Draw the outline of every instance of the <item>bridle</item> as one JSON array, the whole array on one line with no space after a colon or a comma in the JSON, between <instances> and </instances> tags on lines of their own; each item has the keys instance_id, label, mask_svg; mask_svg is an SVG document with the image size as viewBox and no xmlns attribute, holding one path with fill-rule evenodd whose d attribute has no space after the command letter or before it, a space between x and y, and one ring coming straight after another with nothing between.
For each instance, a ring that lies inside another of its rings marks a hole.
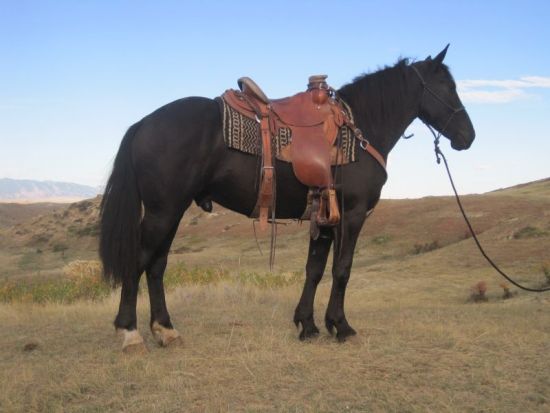
<instances>
[{"instance_id":1,"label":"bridle","mask_svg":"<svg viewBox=\"0 0 550 413\"><path fill-rule=\"evenodd\" d=\"M422 76L418 69L412 64L411 67L419 78L421 82L423 88L422 93L420 100L420 107L426 92L426 91L432 95L435 99L449 109L451 112L448 118L443 127L440 131L436 133L433 127L426 121L419 117L421 121L425 124L430 131L434 137L435 150L437 158L437 162L440 163L439 153L440 155L439 146L439 140L442 134L444 134L451 121L452 121L455 115L465 110L464 106L461 105L460 107L456 108L451 105L445 101L436 93L429 87L427 83Z\"/></svg>"}]
</instances>

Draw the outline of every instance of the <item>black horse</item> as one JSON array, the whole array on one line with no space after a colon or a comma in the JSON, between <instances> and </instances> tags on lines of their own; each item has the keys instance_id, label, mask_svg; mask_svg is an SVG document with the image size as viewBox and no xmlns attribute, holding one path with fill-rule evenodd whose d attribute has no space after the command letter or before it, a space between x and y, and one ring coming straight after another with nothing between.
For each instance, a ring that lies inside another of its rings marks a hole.
<instances>
[{"instance_id":1,"label":"black horse","mask_svg":"<svg viewBox=\"0 0 550 413\"><path fill-rule=\"evenodd\" d=\"M210 199L225 207L248 216L256 205L259 164L257 157L227 148L222 137L222 122L219 104L215 100L199 97L190 97L175 101L160 108L129 128L122 141L105 192L101 208L100 253L106 277L122 284L120 307L114 325L125 333L123 350L143 348L143 340L136 328L136 303L141 273L146 272L150 301L152 333L160 345L165 346L180 338L173 326L165 303L163 280L169 249L183 214L194 200L207 204ZM442 63L446 53L446 48L435 57L412 63L405 59L392 66L357 78L337 91L338 96L346 102L351 109L357 126L385 159L411 122L417 117L440 132L451 141L451 146L457 150L468 149L475 137L474 128L457 94L455 83L446 65ZM358 148L357 161L341 167L338 194L344 214L343 221L336 230L324 229L316 240L310 240L304 288L295 312L294 322L302 327L299 338L304 339L319 334L313 315L314 298L333 240L341 246L335 254L332 271L333 283L324 322L328 330L342 340L356 333L347 321L344 311L344 300L357 238L368 214L376 205L387 176L380 164L366 152ZM277 197L276 210L278 218L299 218L304 211L308 189L297 180L289 164L277 161Z\"/></svg>"}]
</instances>

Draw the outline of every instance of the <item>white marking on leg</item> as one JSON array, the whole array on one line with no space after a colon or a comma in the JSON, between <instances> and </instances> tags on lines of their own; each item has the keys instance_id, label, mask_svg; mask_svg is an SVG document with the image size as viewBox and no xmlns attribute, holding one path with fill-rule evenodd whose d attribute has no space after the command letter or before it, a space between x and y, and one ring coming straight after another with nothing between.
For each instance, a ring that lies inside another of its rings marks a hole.
<instances>
[{"instance_id":1,"label":"white marking on leg","mask_svg":"<svg viewBox=\"0 0 550 413\"><path fill-rule=\"evenodd\" d=\"M151 327L151 330L154 337L158 344L164 347L168 346L171 343L177 340L181 340L181 337L178 331L174 329L170 329L165 327L161 325L156 321L154 321Z\"/></svg>"},{"instance_id":2,"label":"white marking on leg","mask_svg":"<svg viewBox=\"0 0 550 413\"><path fill-rule=\"evenodd\" d=\"M123 334L123 343L122 348L123 352L134 351L132 350L146 351L146 349L143 338L136 328L136 330L118 329L117 331Z\"/></svg>"}]
</instances>

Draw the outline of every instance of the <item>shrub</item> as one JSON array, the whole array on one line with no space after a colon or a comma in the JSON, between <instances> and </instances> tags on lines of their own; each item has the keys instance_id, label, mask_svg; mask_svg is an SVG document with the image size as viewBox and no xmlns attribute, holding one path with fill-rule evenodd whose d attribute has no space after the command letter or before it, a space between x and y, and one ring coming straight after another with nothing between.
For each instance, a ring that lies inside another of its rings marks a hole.
<instances>
[{"instance_id":1,"label":"shrub","mask_svg":"<svg viewBox=\"0 0 550 413\"><path fill-rule=\"evenodd\" d=\"M513 238L516 239L534 238L543 237L549 234L548 233L548 232L540 229L536 227L528 226L527 226L520 229L513 234Z\"/></svg>"},{"instance_id":2,"label":"shrub","mask_svg":"<svg viewBox=\"0 0 550 413\"><path fill-rule=\"evenodd\" d=\"M93 202L87 200L72 204L70 207L72 209L74 208L79 210L80 212L84 212L93 207Z\"/></svg>"},{"instance_id":3,"label":"shrub","mask_svg":"<svg viewBox=\"0 0 550 413\"><path fill-rule=\"evenodd\" d=\"M544 282L545 286L550 286L550 262L548 262L542 264L541 269L545 278Z\"/></svg>"},{"instance_id":4,"label":"shrub","mask_svg":"<svg viewBox=\"0 0 550 413\"><path fill-rule=\"evenodd\" d=\"M69 263L63 269L64 274L70 279L76 280L83 279L89 279L98 281L98 282L102 280L102 264L98 261L75 260Z\"/></svg>"},{"instance_id":5,"label":"shrub","mask_svg":"<svg viewBox=\"0 0 550 413\"><path fill-rule=\"evenodd\" d=\"M53 252L61 252L63 256L65 251L69 248L65 243L59 242L57 243L55 243L52 248Z\"/></svg>"},{"instance_id":6,"label":"shrub","mask_svg":"<svg viewBox=\"0 0 550 413\"><path fill-rule=\"evenodd\" d=\"M387 235L380 235L372 238L372 242L377 245L383 245L390 241L390 237Z\"/></svg>"},{"instance_id":7,"label":"shrub","mask_svg":"<svg viewBox=\"0 0 550 413\"><path fill-rule=\"evenodd\" d=\"M510 286L505 283L501 283L500 285L503 290L503 294L502 298L505 299L507 299L512 298L515 294L516 293L512 293L510 289Z\"/></svg>"},{"instance_id":8,"label":"shrub","mask_svg":"<svg viewBox=\"0 0 550 413\"><path fill-rule=\"evenodd\" d=\"M471 300L475 302L483 302L488 301L488 299L486 295L487 289L487 283L484 281L480 281L471 287Z\"/></svg>"},{"instance_id":9,"label":"shrub","mask_svg":"<svg viewBox=\"0 0 550 413\"><path fill-rule=\"evenodd\" d=\"M100 231L99 226L99 222L93 222L84 227L85 228L78 229L75 231L76 235L80 237L87 236L98 236Z\"/></svg>"},{"instance_id":10,"label":"shrub","mask_svg":"<svg viewBox=\"0 0 550 413\"><path fill-rule=\"evenodd\" d=\"M49 242L53 235L49 233L42 233L40 234L36 234L32 236L31 241L32 244L46 243ZM26 233L27 233L27 231L23 232Z\"/></svg>"},{"instance_id":11,"label":"shrub","mask_svg":"<svg viewBox=\"0 0 550 413\"><path fill-rule=\"evenodd\" d=\"M429 252L440 248L441 247L438 241L436 240L435 240L430 243L420 244L415 244L413 248L413 254L417 255L423 253Z\"/></svg>"}]
</instances>

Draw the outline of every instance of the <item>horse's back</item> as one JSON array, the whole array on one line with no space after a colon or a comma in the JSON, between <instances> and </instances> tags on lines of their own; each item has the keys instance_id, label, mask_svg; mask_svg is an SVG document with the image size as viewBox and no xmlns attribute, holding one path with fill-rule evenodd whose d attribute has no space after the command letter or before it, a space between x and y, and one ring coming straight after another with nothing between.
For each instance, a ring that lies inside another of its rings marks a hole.
<instances>
[{"instance_id":1,"label":"horse's back","mask_svg":"<svg viewBox=\"0 0 550 413\"><path fill-rule=\"evenodd\" d=\"M204 178L210 174L214 158L219 157L224 145L221 136L221 115L218 103L214 100L201 97L189 97L177 100L161 107L142 119L132 145L132 159L138 179L138 185L145 205L161 205L177 208L183 202L190 202L195 193L199 191L204 184Z\"/></svg>"},{"instance_id":2,"label":"horse's back","mask_svg":"<svg viewBox=\"0 0 550 413\"><path fill-rule=\"evenodd\" d=\"M198 146L215 144L210 138L221 130L221 115L218 103L211 99L200 97L186 97L166 104L145 117L139 122L140 126L134 141L134 158L137 162L141 156L153 154L164 155L172 152L177 148L184 148L189 145Z\"/></svg>"}]
</instances>

